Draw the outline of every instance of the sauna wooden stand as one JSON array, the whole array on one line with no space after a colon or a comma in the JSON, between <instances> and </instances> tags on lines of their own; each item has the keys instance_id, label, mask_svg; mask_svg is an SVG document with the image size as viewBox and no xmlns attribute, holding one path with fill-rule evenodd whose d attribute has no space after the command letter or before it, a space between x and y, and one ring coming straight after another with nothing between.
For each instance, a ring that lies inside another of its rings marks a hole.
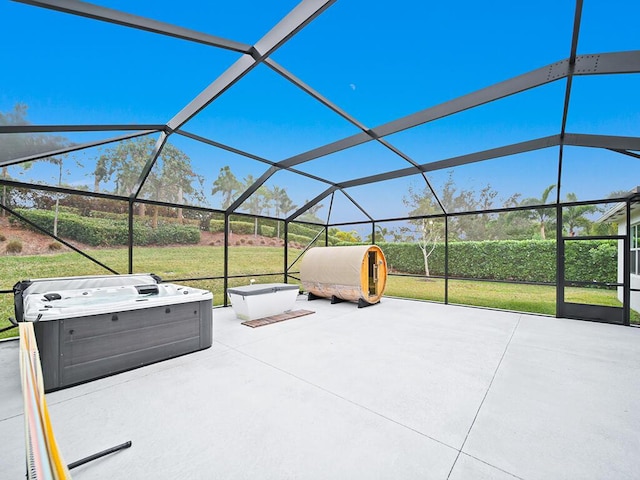
<instances>
[{"instance_id":1,"label":"sauna wooden stand","mask_svg":"<svg viewBox=\"0 0 640 480\"><path fill-rule=\"evenodd\" d=\"M366 301L360 298L357 302L358 308L363 308L379 304L380 302L379 300L373 303L366 302ZM342 299L334 295L330 297L331 304L343 303L349 301L349 300ZM318 296L310 292L308 294L308 301L316 300L326 298L324 297Z\"/></svg>"}]
</instances>

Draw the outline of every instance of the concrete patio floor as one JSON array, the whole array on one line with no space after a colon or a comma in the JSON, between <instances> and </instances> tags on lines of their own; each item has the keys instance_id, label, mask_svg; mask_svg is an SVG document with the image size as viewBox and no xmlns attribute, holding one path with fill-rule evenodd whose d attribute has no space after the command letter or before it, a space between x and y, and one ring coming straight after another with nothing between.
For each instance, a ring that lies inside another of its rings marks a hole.
<instances>
[{"instance_id":1,"label":"concrete patio floor","mask_svg":"<svg viewBox=\"0 0 640 480\"><path fill-rule=\"evenodd\" d=\"M378 306L358 310L352 302L332 305L326 300L308 301L301 295L295 307L315 310L315 314L253 329L241 325L230 308L214 310L214 345L210 349L46 395L61 452L67 463L131 439L133 447L72 470L76 479L488 479L640 479L640 329L520 314L384 298ZM0 478L24 479L24 439L17 342L1 342L0 347Z\"/></svg>"}]
</instances>

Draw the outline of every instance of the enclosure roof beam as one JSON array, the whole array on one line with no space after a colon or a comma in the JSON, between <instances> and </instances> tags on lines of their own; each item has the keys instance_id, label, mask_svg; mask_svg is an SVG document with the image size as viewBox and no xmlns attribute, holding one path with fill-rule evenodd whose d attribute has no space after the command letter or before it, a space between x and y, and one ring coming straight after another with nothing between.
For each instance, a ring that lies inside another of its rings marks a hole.
<instances>
[{"instance_id":1,"label":"enclosure roof beam","mask_svg":"<svg viewBox=\"0 0 640 480\"><path fill-rule=\"evenodd\" d=\"M612 151L625 155L630 156L634 158L640 159L640 154L632 152L625 150L613 149L609 149Z\"/></svg>"},{"instance_id":2,"label":"enclosure roof beam","mask_svg":"<svg viewBox=\"0 0 640 480\"><path fill-rule=\"evenodd\" d=\"M61 193L69 195L75 195L99 198L127 202L128 196L99 192L89 192L85 190L79 190L66 187L41 184L28 183L7 179L0 178L0 185L4 185L29 190L45 191L55 193Z\"/></svg>"},{"instance_id":3,"label":"enclosure roof beam","mask_svg":"<svg viewBox=\"0 0 640 480\"><path fill-rule=\"evenodd\" d=\"M336 191L339 187L333 186L327 189L301 207L289 216L285 221L290 222L305 212L310 208L317 204L329 195Z\"/></svg>"},{"instance_id":4,"label":"enclosure roof beam","mask_svg":"<svg viewBox=\"0 0 640 480\"><path fill-rule=\"evenodd\" d=\"M0 161L0 167L4 167L17 164L38 160L44 158L65 154L111 143L130 139L155 133L155 131L144 131L124 135L103 140L84 143L82 144L74 144L65 148L39 153L24 157L2 161Z\"/></svg>"},{"instance_id":5,"label":"enclosure roof beam","mask_svg":"<svg viewBox=\"0 0 640 480\"><path fill-rule=\"evenodd\" d=\"M175 133L227 151L235 154L273 166L277 164L275 162L264 158L221 143L180 129L173 132ZM311 179L320 182L330 185L335 185L335 183L328 180L306 172L291 168L292 169L286 169L291 172Z\"/></svg>"},{"instance_id":6,"label":"enclosure roof beam","mask_svg":"<svg viewBox=\"0 0 640 480\"><path fill-rule=\"evenodd\" d=\"M74 0L14 0L18 2L45 8L115 24L173 37L206 45L248 54L251 47L249 45L166 23L85 2Z\"/></svg>"},{"instance_id":7,"label":"enclosure roof beam","mask_svg":"<svg viewBox=\"0 0 640 480\"><path fill-rule=\"evenodd\" d=\"M557 80L566 76L568 69L568 61L564 60L527 73L429 108L377 127L372 130L372 134L377 137L383 137L481 105ZM286 167L297 165L304 162L367 142L371 137L366 134L357 134L298 155L282 161L280 165Z\"/></svg>"},{"instance_id":8,"label":"enclosure roof beam","mask_svg":"<svg viewBox=\"0 0 640 480\"><path fill-rule=\"evenodd\" d=\"M267 59L264 63L277 73L334 112L369 136L372 139L377 141L410 164L417 167L418 163L402 152L385 140L378 137L372 130L336 105L318 92L271 59Z\"/></svg>"},{"instance_id":9,"label":"enclosure roof beam","mask_svg":"<svg viewBox=\"0 0 640 480\"><path fill-rule=\"evenodd\" d=\"M167 123L167 127L172 131L178 129L199 112L207 106L238 81L258 64L253 59L250 55L244 54L237 60L215 80L199 94Z\"/></svg>"},{"instance_id":10,"label":"enclosure roof beam","mask_svg":"<svg viewBox=\"0 0 640 480\"><path fill-rule=\"evenodd\" d=\"M373 139L368 133L363 132L325 145L294 156L278 162L278 165L283 168L288 168L294 166L325 156L350 148L369 142Z\"/></svg>"},{"instance_id":11,"label":"enclosure roof beam","mask_svg":"<svg viewBox=\"0 0 640 480\"><path fill-rule=\"evenodd\" d=\"M343 110L307 84L273 60L274 59L269 58L264 61L264 64L283 77L288 81L292 83L309 95L361 130L365 132L369 129L363 124Z\"/></svg>"},{"instance_id":12,"label":"enclosure roof beam","mask_svg":"<svg viewBox=\"0 0 640 480\"><path fill-rule=\"evenodd\" d=\"M341 190L344 195L365 215L370 221L374 221L374 219L362 206L345 191Z\"/></svg>"},{"instance_id":13,"label":"enclosure roof beam","mask_svg":"<svg viewBox=\"0 0 640 480\"><path fill-rule=\"evenodd\" d=\"M558 163L556 187L556 204L559 204L561 200L563 174L562 176L564 149L563 143L566 132L566 127L568 116L573 78L576 67L576 61L577 49L583 4L583 0L576 0L570 52L569 60L569 67L566 81L560 132L560 147L558 153ZM557 235L559 240L561 233L561 228L558 228ZM561 226L562 219L558 221ZM558 284L560 284L559 277L558 278Z\"/></svg>"},{"instance_id":14,"label":"enclosure roof beam","mask_svg":"<svg viewBox=\"0 0 640 480\"><path fill-rule=\"evenodd\" d=\"M593 54L586 54L577 56L575 66L574 75L582 75L615 74L636 73L640 73L640 50L629 51Z\"/></svg>"},{"instance_id":15,"label":"enclosure roof beam","mask_svg":"<svg viewBox=\"0 0 640 480\"><path fill-rule=\"evenodd\" d=\"M0 134L25 133L45 133L68 132L82 132L105 131L134 131L147 130L160 131L164 130L166 126L162 124L140 124L136 125L128 124L104 125L32 125L6 125L0 126Z\"/></svg>"},{"instance_id":16,"label":"enclosure roof beam","mask_svg":"<svg viewBox=\"0 0 640 480\"><path fill-rule=\"evenodd\" d=\"M251 48L250 52L243 55L178 113L167 123L167 127L172 131L177 129L212 102L254 68L280 46L323 12L337 0L303 0Z\"/></svg>"},{"instance_id":17,"label":"enclosure roof beam","mask_svg":"<svg viewBox=\"0 0 640 480\"><path fill-rule=\"evenodd\" d=\"M635 150L640 151L640 137L614 136L608 135L576 134L568 133L565 134L564 143L566 145L601 148L617 150Z\"/></svg>"},{"instance_id":18,"label":"enclosure roof beam","mask_svg":"<svg viewBox=\"0 0 640 480\"><path fill-rule=\"evenodd\" d=\"M201 136L196 134L191 133L181 129L174 131L175 133L192 139L224 150L235 154L273 166L276 163L264 158L244 151Z\"/></svg>"},{"instance_id":19,"label":"enclosure roof beam","mask_svg":"<svg viewBox=\"0 0 640 480\"><path fill-rule=\"evenodd\" d=\"M404 117L372 129L369 133L360 133L302 153L279 162L280 167L290 167L366 143L372 139L388 136L408 129L524 91L567 77L569 70L569 60L566 59L510 79ZM576 75L612 74L617 73L640 73L640 51L629 51L576 56Z\"/></svg>"},{"instance_id":20,"label":"enclosure roof beam","mask_svg":"<svg viewBox=\"0 0 640 480\"><path fill-rule=\"evenodd\" d=\"M337 0L304 0L295 7L265 35L253 46L260 57L261 61L282 45L330 7Z\"/></svg>"},{"instance_id":21,"label":"enclosure roof beam","mask_svg":"<svg viewBox=\"0 0 640 480\"><path fill-rule=\"evenodd\" d=\"M377 137L372 130L342 109L273 60L271 59L266 59L265 64L277 73L331 110L356 127L373 139L416 168L416 173L420 172L417 162L384 139ZM431 187L428 180L424 177L425 181L432 192L437 202L444 211L441 202ZM368 217L373 220L366 211L350 197L348 198Z\"/></svg>"},{"instance_id":22,"label":"enclosure roof beam","mask_svg":"<svg viewBox=\"0 0 640 480\"><path fill-rule=\"evenodd\" d=\"M555 135L518 143L496 148L441 160L420 165L419 167L422 172L426 172L459 166L505 156L556 146L559 144L560 139L559 135ZM413 175L417 172L412 168L401 169L339 183L339 188L348 188Z\"/></svg>"}]
</instances>

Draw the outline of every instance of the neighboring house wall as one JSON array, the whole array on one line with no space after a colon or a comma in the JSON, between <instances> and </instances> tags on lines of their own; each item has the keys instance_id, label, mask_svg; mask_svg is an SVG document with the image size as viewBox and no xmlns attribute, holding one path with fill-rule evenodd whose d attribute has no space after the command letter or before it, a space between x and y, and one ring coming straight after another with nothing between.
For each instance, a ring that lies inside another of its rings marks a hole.
<instances>
[{"instance_id":1,"label":"neighboring house wall","mask_svg":"<svg viewBox=\"0 0 640 480\"><path fill-rule=\"evenodd\" d=\"M636 258L636 265L635 274L633 266L630 278L630 287L633 289L640 289L640 238L637 239L634 246L634 239L632 234L631 241L632 252L637 249ZM630 308L640 313L640 292L636 292L632 291L630 297ZM618 282L623 284L623 251L619 249L618 258ZM631 213L631 220L632 232L634 225L638 225L638 233L640 233L640 212L636 211ZM618 235L626 235L626 222L621 220L618 227ZM618 287L618 298L622 303L623 297L623 291L622 287ZM633 252L631 256L632 263L634 258Z\"/></svg>"}]
</instances>

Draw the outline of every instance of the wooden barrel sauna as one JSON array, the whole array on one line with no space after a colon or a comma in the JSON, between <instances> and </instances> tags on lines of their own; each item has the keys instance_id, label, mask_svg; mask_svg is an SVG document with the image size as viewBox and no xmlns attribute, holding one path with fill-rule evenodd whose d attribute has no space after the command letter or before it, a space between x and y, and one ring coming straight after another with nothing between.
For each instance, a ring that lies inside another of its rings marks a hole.
<instances>
[{"instance_id":1,"label":"wooden barrel sauna","mask_svg":"<svg viewBox=\"0 0 640 480\"><path fill-rule=\"evenodd\" d=\"M382 251L378 246L372 245L356 246L314 247L307 252L302 259L300 267L300 275L303 289L308 292L310 301L316 297L331 298L333 303L340 301L349 301L358 302L359 307L371 305L378 303L385 289L387 276L387 267L386 260Z\"/></svg>"}]
</instances>

